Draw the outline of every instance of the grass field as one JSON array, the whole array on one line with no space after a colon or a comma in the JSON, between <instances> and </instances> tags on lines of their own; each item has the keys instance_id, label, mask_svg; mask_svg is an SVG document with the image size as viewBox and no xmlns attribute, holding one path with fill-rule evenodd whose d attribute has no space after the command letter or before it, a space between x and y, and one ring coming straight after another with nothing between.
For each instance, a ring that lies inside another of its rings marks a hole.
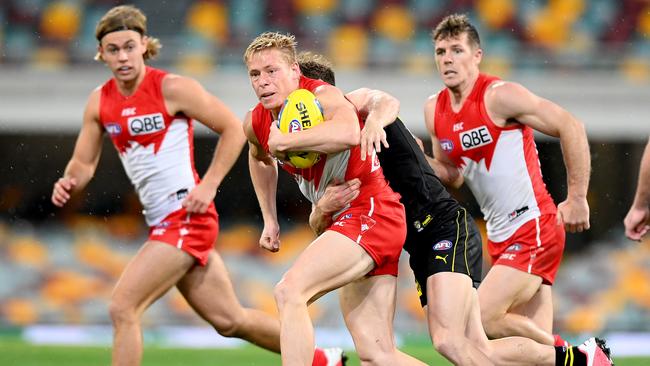
<instances>
[{"instance_id":1,"label":"grass field","mask_svg":"<svg viewBox=\"0 0 650 366\"><path fill-rule=\"evenodd\" d=\"M179 349L146 347L142 366L202 366L206 365L248 366L280 365L280 359L278 355L250 346L233 349ZM99 347L36 346L17 341L2 341L0 345L0 365L5 366L83 366L110 365L110 349ZM427 346L409 346L402 348L408 353L422 360L430 365L449 365L446 361ZM650 358L615 358L616 366L643 366L650 365ZM350 360L349 365L354 366L359 365L359 360L353 352L349 352Z\"/></svg>"}]
</instances>

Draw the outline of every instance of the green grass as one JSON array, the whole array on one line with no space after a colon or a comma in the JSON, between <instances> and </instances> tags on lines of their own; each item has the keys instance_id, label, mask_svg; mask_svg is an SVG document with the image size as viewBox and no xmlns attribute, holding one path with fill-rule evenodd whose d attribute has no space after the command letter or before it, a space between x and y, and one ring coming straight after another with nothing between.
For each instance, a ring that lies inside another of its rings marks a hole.
<instances>
[{"instance_id":1,"label":"green grass","mask_svg":"<svg viewBox=\"0 0 650 366\"><path fill-rule=\"evenodd\" d=\"M142 366L202 366L206 365L251 366L280 365L280 360L279 356L252 346L232 349L181 349L146 347ZM47 366L51 365L80 366L110 365L110 349L106 347L90 347L36 346L17 341L4 341L0 341L0 366ZM404 351L422 360L430 365L449 365L446 361L428 346L414 346L403 347ZM650 358L615 358L616 366L644 366L650 364ZM350 366L359 366L359 361L354 353L350 351Z\"/></svg>"}]
</instances>

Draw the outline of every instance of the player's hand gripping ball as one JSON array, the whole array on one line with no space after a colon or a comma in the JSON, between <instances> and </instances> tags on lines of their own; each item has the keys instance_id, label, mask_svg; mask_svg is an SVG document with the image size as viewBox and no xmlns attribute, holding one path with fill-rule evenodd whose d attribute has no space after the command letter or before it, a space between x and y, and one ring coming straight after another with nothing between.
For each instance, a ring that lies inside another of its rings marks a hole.
<instances>
[{"instance_id":1,"label":"player's hand gripping ball","mask_svg":"<svg viewBox=\"0 0 650 366\"><path fill-rule=\"evenodd\" d=\"M290 94L287 98L279 113L278 122L278 128L283 133L292 133L297 132L311 128L323 122L324 119L321 106L313 93L305 89L297 89ZM309 168L316 164L321 158L321 154L314 152L294 152L287 152L287 158L292 165L297 168Z\"/></svg>"}]
</instances>

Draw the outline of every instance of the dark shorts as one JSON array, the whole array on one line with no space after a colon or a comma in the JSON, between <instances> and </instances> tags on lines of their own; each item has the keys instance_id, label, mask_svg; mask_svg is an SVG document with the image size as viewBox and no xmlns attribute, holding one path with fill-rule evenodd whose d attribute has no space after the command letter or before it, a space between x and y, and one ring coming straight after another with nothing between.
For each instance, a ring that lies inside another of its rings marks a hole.
<instances>
[{"instance_id":1,"label":"dark shorts","mask_svg":"<svg viewBox=\"0 0 650 366\"><path fill-rule=\"evenodd\" d=\"M474 287L477 288L482 278L482 242L480 234L474 221L464 208L460 207L446 222L432 222L420 231L409 225L405 248L410 256L409 263L414 273L419 297L423 307L427 304L426 291L422 291L422 287L426 288L427 278L437 273L444 272L452 272L465 274L472 278Z\"/></svg>"}]
</instances>

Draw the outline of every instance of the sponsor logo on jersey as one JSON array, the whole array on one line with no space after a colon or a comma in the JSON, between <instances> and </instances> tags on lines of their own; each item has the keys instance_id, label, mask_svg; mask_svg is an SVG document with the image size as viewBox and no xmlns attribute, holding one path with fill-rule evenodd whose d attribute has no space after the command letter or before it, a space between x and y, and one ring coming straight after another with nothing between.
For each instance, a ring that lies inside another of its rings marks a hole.
<instances>
[{"instance_id":1,"label":"sponsor logo on jersey","mask_svg":"<svg viewBox=\"0 0 650 366\"><path fill-rule=\"evenodd\" d=\"M447 263L447 259L448 255L444 255L444 257L439 255L436 255L435 258L436 259L442 260L446 265Z\"/></svg>"},{"instance_id":2,"label":"sponsor logo on jersey","mask_svg":"<svg viewBox=\"0 0 650 366\"><path fill-rule=\"evenodd\" d=\"M165 228L156 228L152 230L152 236L161 236L165 234L166 230Z\"/></svg>"},{"instance_id":3,"label":"sponsor logo on jersey","mask_svg":"<svg viewBox=\"0 0 650 366\"><path fill-rule=\"evenodd\" d=\"M508 252L517 252L521 250L522 248L521 244L517 244L517 243L509 246L506 250Z\"/></svg>"},{"instance_id":4,"label":"sponsor logo on jersey","mask_svg":"<svg viewBox=\"0 0 650 366\"><path fill-rule=\"evenodd\" d=\"M134 107L130 107L128 108L124 108L121 113L121 116L124 117L131 116L136 114L136 108Z\"/></svg>"},{"instance_id":5,"label":"sponsor logo on jersey","mask_svg":"<svg viewBox=\"0 0 650 366\"><path fill-rule=\"evenodd\" d=\"M432 216L429 214L428 213L424 219L425 220L420 221L418 220L413 223L414 226L417 231L417 232L421 232L432 220Z\"/></svg>"},{"instance_id":6,"label":"sponsor logo on jersey","mask_svg":"<svg viewBox=\"0 0 650 366\"><path fill-rule=\"evenodd\" d=\"M290 132L288 133L298 132L302 130L302 128L301 124L298 120L294 119L295 120L290 121L288 131Z\"/></svg>"},{"instance_id":7,"label":"sponsor logo on jersey","mask_svg":"<svg viewBox=\"0 0 650 366\"><path fill-rule=\"evenodd\" d=\"M459 122L454 124L453 123L452 130L454 132L462 131L464 128L463 126L464 122Z\"/></svg>"},{"instance_id":8,"label":"sponsor logo on jersey","mask_svg":"<svg viewBox=\"0 0 650 366\"><path fill-rule=\"evenodd\" d=\"M454 245L448 240L444 240L437 243L433 246L433 250L436 251L442 251L450 249Z\"/></svg>"},{"instance_id":9,"label":"sponsor logo on jersey","mask_svg":"<svg viewBox=\"0 0 650 366\"><path fill-rule=\"evenodd\" d=\"M346 222L342 220L345 220L349 219L353 217L353 214L351 213L347 213L339 218L338 221L334 222L333 226L339 226L343 227L345 223Z\"/></svg>"},{"instance_id":10,"label":"sponsor logo on jersey","mask_svg":"<svg viewBox=\"0 0 650 366\"><path fill-rule=\"evenodd\" d=\"M487 127L488 126L481 126L464 132L459 135L463 151L465 151L483 146L488 144L492 142L493 140Z\"/></svg>"},{"instance_id":11,"label":"sponsor logo on jersey","mask_svg":"<svg viewBox=\"0 0 650 366\"><path fill-rule=\"evenodd\" d=\"M129 133L133 136L151 134L164 130L165 126L164 119L162 113L155 113L153 114L136 116L134 117L130 117L127 122L129 131Z\"/></svg>"},{"instance_id":12,"label":"sponsor logo on jersey","mask_svg":"<svg viewBox=\"0 0 650 366\"><path fill-rule=\"evenodd\" d=\"M169 226L170 224L170 222L168 221L164 221L162 222L161 222L154 227L159 228L165 228Z\"/></svg>"},{"instance_id":13,"label":"sponsor logo on jersey","mask_svg":"<svg viewBox=\"0 0 650 366\"><path fill-rule=\"evenodd\" d=\"M516 254L510 253L504 253L500 255L499 259L510 260L514 260L516 256Z\"/></svg>"},{"instance_id":14,"label":"sponsor logo on jersey","mask_svg":"<svg viewBox=\"0 0 650 366\"><path fill-rule=\"evenodd\" d=\"M116 136L122 133L122 129L119 123L107 123L105 126L106 131L112 136Z\"/></svg>"},{"instance_id":15,"label":"sponsor logo on jersey","mask_svg":"<svg viewBox=\"0 0 650 366\"><path fill-rule=\"evenodd\" d=\"M450 152L453 150L454 146L452 141L448 139L441 139L440 142L441 148L446 152Z\"/></svg>"},{"instance_id":16,"label":"sponsor logo on jersey","mask_svg":"<svg viewBox=\"0 0 650 366\"><path fill-rule=\"evenodd\" d=\"M508 218L510 222L523 214L529 210L529 208L528 206L524 206L524 207L517 209L508 214Z\"/></svg>"}]
</instances>

